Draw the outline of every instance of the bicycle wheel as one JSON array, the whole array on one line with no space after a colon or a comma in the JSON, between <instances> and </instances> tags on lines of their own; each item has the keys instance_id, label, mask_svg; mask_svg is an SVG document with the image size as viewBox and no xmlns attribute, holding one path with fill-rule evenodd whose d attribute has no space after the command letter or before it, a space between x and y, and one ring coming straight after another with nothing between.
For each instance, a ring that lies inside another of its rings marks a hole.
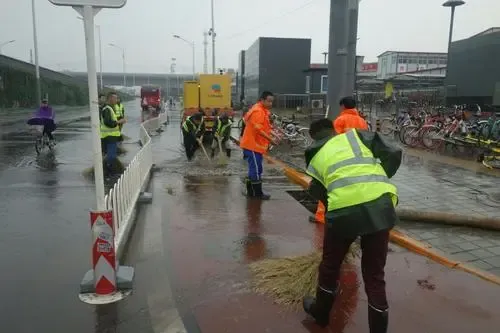
<instances>
[{"instance_id":1,"label":"bicycle wheel","mask_svg":"<svg viewBox=\"0 0 500 333\"><path fill-rule=\"evenodd\" d=\"M440 130L437 126L431 125L432 126L427 126L423 128L422 129L422 137L421 141L426 148L434 150L438 148L442 143L442 135L440 135Z\"/></svg>"},{"instance_id":2,"label":"bicycle wheel","mask_svg":"<svg viewBox=\"0 0 500 333\"><path fill-rule=\"evenodd\" d=\"M43 146L42 137L37 137L35 140L35 149L38 156L41 152L43 148L42 148Z\"/></svg>"},{"instance_id":3,"label":"bicycle wheel","mask_svg":"<svg viewBox=\"0 0 500 333\"><path fill-rule=\"evenodd\" d=\"M388 136L394 133L395 126L394 121L392 118L385 118L384 120L383 118L380 124L380 133L383 135Z\"/></svg>"},{"instance_id":4,"label":"bicycle wheel","mask_svg":"<svg viewBox=\"0 0 500 333\"><path fill-rule=\"evenodd\" d=\"M401 127L398 134L398 137L401 143L404 143L404 136L409 126L411 126L411 124L409 123L402 126Z\"/></svg>"},{"instance_id":5,"label":"bicycle wheel","mask_svg":"<svg viewBox=\"0 0 500 333\"><path fill-rule=\"evenodd\" d=\"M414 125L410 125L405 128L405 131L403 137L403 143L406 145L410 147L415 147L418 145L419 137L419 126Z\"/></svg>"}]
</instances>

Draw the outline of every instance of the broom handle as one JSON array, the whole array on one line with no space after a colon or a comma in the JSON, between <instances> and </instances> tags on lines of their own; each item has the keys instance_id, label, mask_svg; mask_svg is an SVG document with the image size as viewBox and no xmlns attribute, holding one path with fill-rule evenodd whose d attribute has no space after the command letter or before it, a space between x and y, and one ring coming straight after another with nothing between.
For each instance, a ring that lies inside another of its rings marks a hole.
<instances>
[{"instance_id":1,"label":"broom handle","mask_svg":"<svg viewBox=\"0 0 500 333\"><path fill-rule=\"evenodd\" d=\"M205 147L204 147L201 139L197 139L198 144L199 144L208 160L210 160L208 153L206 151Z\"/></svg>"}]
</instances>

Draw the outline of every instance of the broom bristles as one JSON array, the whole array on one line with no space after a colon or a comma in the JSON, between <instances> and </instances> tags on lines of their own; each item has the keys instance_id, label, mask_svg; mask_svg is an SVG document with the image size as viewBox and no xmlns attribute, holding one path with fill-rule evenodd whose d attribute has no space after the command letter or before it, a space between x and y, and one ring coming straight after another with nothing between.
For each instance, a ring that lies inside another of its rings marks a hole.
<instances>
[{"instance_id":1,"label":"broom bristles","mask_svg":"<svg viewBox=\"0 0 500 333\"><path fill-rule=\"evenodd\" d=\"M303 297L310 295L314 295L317 287L318 279L318 270L322 257L322 251L318 250L310 254L296 257L289 257L273 259L266 259L250 264L250 269L253 274L254 280L254 289L257 293L267 295L273 297L276 303L296 308L301 304ZM353 243L344 262L350 262L355 258L359 256L359 246Z\"/></svg>"}]
</instances>

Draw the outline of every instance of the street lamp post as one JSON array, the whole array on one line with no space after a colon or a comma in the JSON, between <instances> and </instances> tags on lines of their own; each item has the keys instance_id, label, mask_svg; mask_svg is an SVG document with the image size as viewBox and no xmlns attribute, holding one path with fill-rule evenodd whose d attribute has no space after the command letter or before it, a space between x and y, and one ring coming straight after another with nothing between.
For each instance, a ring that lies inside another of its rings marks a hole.
<instances>
[{"instance_id":1,"label":"street lamp post","mask_svg":"<svg viewBox=\"0 0 500 333\"><path fill-rule=\"evenodd\" d=\"M192 67L193 75L193 79L194 81L196 76L195 65L195 45L194 41L189 41L185 39L178 35L173 35L173 37L181 40L188 44L192 47Z\"/></svg>"},{"instance_id":2,"label":"street lamp post","mask_svg":"<svg viewBox=\"0 0 500 333\"><path fill-rule=\"evenodd\" d=\"M212 42L212 74L215 74L216 69L215 54L216 54L215 47L215 41L216 35L215 28L214 9L214 0L211 0L211 28L209 31L209 35L211 36Z\"/></svg>"},{"instance_id":3,"label":"street lamp post","mask_svg":"<svg viewBox=\"0 0 500 333\"><path fill-rule=\"evenodd\" d=\"M38 49L37 31L36 28L36 17L35 0L32 0L32 17L33 31L34 45L35 61L35 65L36 87L36 105L40 104L41 98L40 74L39 64Z\"/></svg>"},{"instance_id":4,"label":"street lamp post","mask_svg":"<svg viewBox=\"0 0 500 333\"><path fill-rule=\"evenodd\" d=\"M101 92L103 89L103 71L102 64L103 60L102 53L102 47L101 32L100 25L95 25L95 29L96 28L98 33L99 49L99 70L100 86ZM78 19L83 20L83 18L81 17L77 17Z\"/></svg>"},{"instance_id":5,"label":"street lamp post","mask_svg":"<svg viewBox=\"0 0 500 333\"><path fill-rule=\"evenodd\" d=\"M4 46L15 42L15 40L11 40L1 43L0 44L0 55L2 55L2 47Z\"/></svg>"},{"instance_id":6,"label":"street lamp post","mask_svg":"<svg viewBox=\"0 0 500 333\"><path fill-rule=\"evenodd\" d=\"M121 47L116 45L117 44L109 43L109 47L110 46L114 47L122 51L123 69L123 86L126 87L126 69L125 56L125 52L124 48Z\"/></svg>"},{"instance_id":7,"label":"street lamp post","mask_svg":"<svg viewBox=\"0 0 500 333\"><path fill-rule=\"evenodd\" d=\"M453 34L454 24L455 10L456 8L465 4L465 1L461 0L448 0L441 6L446 7L450 7L451 9L451 15L449 32L448 47L448 51L447 55L448 59L448 65L449 63L450 55L450 51L451 47Z\"/></svg>"}]
</instances>

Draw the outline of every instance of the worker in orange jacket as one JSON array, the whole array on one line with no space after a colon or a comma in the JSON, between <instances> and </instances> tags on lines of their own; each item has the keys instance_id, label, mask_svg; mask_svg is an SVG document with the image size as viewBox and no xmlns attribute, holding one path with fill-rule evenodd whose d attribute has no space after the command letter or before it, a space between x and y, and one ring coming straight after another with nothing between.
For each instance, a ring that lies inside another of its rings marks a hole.
<instances>
[{"instance_id":1,"label":"worker in orange jacket","mask_svg":"<svg viewBox=\"0 0 500 333\"><path fill-rule=\"evenodd\" d=\"M243 135L240 140L240 146L243 150L244 156L248 163L248 177L246 181L247 197L256 198L264 200L270 199L269 195L263 193L262 188L262 181L261 177L263 170L263 155L267 152L270 143L276 144L276 140L272 134L272 126L270 122L270 110L272 107L274 97L272 93L268 91L264 91L261 96L259 101L245 114L244 121L246 126Z\"/></svg>"},{"instance_id":2,"label":"worker in orange jacket","mask_svg":"<svg viewBox=\"0 0 500 333\"><path fill-rule=\"evenodd\" d=\"M368 125L366 121L362 118L356 108L356 100L352 97L344 97L339 101L340 109L340 114L333 122L334 127L336 134L342 134L353 128L356 129L368 130ZM310 216L309 221L313 223L325 223L325 215L326 207L320 202L318 202L317 208L316 212L314 216Z\"/></svg>"}]
</instances>

